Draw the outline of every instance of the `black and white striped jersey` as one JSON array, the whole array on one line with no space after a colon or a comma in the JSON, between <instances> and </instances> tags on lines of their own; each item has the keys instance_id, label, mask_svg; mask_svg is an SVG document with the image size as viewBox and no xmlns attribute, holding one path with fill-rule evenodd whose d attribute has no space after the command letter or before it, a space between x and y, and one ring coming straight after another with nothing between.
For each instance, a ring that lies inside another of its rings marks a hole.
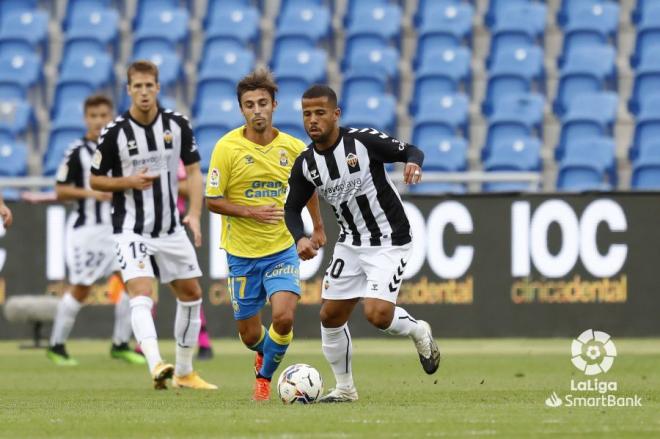
<instances>
[{"instance_id":1,"label":"black and white striped jersey","mask_svg":"<svg viewBox=\"0 0 660 439\"><path fill-rule=\"evenodd\" d=\"M412 162L422 166L423 154L417 147L407 144L371 128L342 128L336 143L326 150L320 151L312 144L299 156L293 166L289 181L289 192L285 207L285 221L296 242L304 235L300 213L315 189L332 207L341 230L339 240L357 246L372 246L403 245L411 241L410 226L398 192L386 172L384 163Z\"/></svg>"},{"instance_id":2,"label":"black and white striped jersey","mask_svg":"<svg viewBox=\"0 0 660 439\"><path fill-rule=\"evenodd\" d=\"M56 184L69 184L84 189L91 190L90 181L90 168L93 154L98 145L93 141L85 138L81 138L72 143L65 155L58 169L56 176ZM110 202L102 202L90 197L77 200L77 208L73 213L75 216L73 223L74 228L93 225L110 224Z\"/></svg>"},{"instance_id":3,"label":"black and white striped jersey","mask_svg":"<svg viewBox=\"0 0 660 439\"><path fill-rule=\"evenodd\" d=\"M116 177L134 175L146 169L150 175L156 174L160 176L149 189L143 191L134 189L113 193L112 221L114 234L128 231L147 236L156 237L173 233L182 227L176 205L178 190L177 172L180 158L186 166L198 162L200 158L190 122L182 114L168 110L159 109L158 115L150 125L143 125L133 119L127 111L104 128L99 139L98 147L92 160L91 171L94 175L109 175Z\"/></svg>"}]
</instances>

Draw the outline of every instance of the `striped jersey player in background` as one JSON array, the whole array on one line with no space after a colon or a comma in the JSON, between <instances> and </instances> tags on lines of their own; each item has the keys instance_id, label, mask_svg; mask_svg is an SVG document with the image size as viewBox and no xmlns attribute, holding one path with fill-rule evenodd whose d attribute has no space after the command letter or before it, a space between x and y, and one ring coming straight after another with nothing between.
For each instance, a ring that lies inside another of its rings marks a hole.
<instances>
[{"instance_id":1,"label":"striped jersey player in background","mask_svg":"<svg viewBox=\"0 0 660 439\"><path fill-rule=\"evenodd\" d=\"M323 402L350 402L358 399L351 368L352 344L347 322L356 304L363 299L365 317L373 325L390 335L409 336L414 342L425 373L434 374L439 365L440 354L428 323L414 318L404 309L396 305L403 274L411 251L411 230L400 196L385 171L384 163L405 162L404 180L407 185L420 182L423 153L417 148L369 128L358 129L339 127L340 112L335 92L328 86L314 85L304 93L302 101L305 130L313 142L295 161L289 181L289 192L285 207L286 224L301 252L313 251L314 246L304 234L301 209L316 191L331 205L341 230L322 288L321 328L323 353L331 366L336 379L337 387L318 401Z\"/></svg>"},{"instance_id":2,"label":"striped jersey player in background","mask_svg":"<svg viewBox=\"0 0 660 439\"><path fill-rule=\"evenodd\" d=\"M192 233L195 246L201 246L200 218L202 199L202 179L199 162L200 158L190 122L181 114L159 108L156 98L160 90L157 67L150 61L136 61L130 65L127 74L127 91L131 98L131 108L106 127L102 133L93 159L91 184L94 189L113 193L113 235L122 275L129 292L133 332L145 356L156 389L165 389L167 380L173 378L173 386L200 389L218 389L215 385L207 383L193 369L192 360L201 325L200 314L202 292L198 279L202 275L195 251L182 225L187 225ZM153 279L157 276L171 286L177 298L175 325L176 353L176 367L163 361L160 352L152 312ZM180 158L186 167L189 190L189 210L181 221L175 204L178 190L177 170Z\"/></svg>"},{"instance_id":3,"label":"striped jersey player in background","mask_svg":"<svg viewBox=\"0 0 660 439\"><path fill-rule=\"evenodd\" d=\"M241 80L237 87L237 99L246 124L229 132L218 141L213 151L206 184L206 202L209 210L222 215L221 247L226 250L229 269L229 290L241 340L250 349L256 352L255 363L256 378L253 395L254 401L267 401L270 396L270 382L292 339L295 309L300 295L299 260L294 243L283 222L283 210L288 176L293 162L305 147L302 141L272 127L272 117L277 104L275 98L277 86L268 70L257 70ZM314 231L310 243L315 249L325 244L325 236L317 197L312 197L308 204L314 225ZM261 311L267 300L271 301L272 323L268 329L262 324Z\"/></svg>"},{"instance_id":4,"label":"striped jersey player in background","mask_svg":"<svg viewBox=\"0 0 660 439\"><path fill-rule=\"evenodd\" d=\"M90 184L90 165L101 129L113 119L113 105L110 99L101 95L93 95L86 99L83 106L85 123L87 131L84 137L74 142L66 153L56 176L55 192L59 201L75 201L77 205L69 217L67 223L65 257L69 278L70 290L65 292L58 304L53 326L47 355L55 364L69 366L78 365L77 361L69 356L65 344L74 325L76 317L84 302L91 292L91 286L100 279L120 270L115 253L110 216L110 194L92 190ZM132 333L129 302L129 298L125 291L121 291L115 306L115 319L112 339L111 356L135 364L145 364L144 358L131 350L128 346Z\"/></svg>"}]
</instances>

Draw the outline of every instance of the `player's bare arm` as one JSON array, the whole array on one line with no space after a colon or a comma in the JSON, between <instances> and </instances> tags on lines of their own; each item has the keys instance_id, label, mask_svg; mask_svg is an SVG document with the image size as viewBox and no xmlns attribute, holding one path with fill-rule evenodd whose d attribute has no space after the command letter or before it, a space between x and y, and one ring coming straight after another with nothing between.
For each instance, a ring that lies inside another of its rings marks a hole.
<instances>
[{"instance_id":1,"label":"player's bare arm","mask_svg":"<svg viewBox=\"0 0 660 439\"><path fill-rule=\"evenodd\" d=\"M320 206L318 194L315 192L307 203L307 208L313 221L313 230L311 238L311 241L317 249L325 245L327 241L323 222L320 210Z\"/></svg>"},{"instance_id":2,"label":"player's bare arm","mask_svg":"<svg viewBox=\"0 0 660 439\"><path fill-rule=\"evenodd\" d=\"M155 179L159 178L159 175L152 175L148 174L148 170L145 168L135 175L123 177L115 177L92 175L91 174L90 181L91 188L97 191L110 192L121 192L130 189L145 190L151 187Z\"/></svg>"},{"instance_id":3,"label":"player's bare arm","mask_svg":"<svg viewBox=\"0 0 660 439\"><path fill-rule=\"evenodd\" d=\"M186 171L188 186L188 194L189 206L188 211L182 222L190 229L193 235L193 240L195 247L200 247L202 243L202 237L200 219L202 204L203 181L199 162L197 162L186 166Z\"/></svg>"},{"instance_id":4,"label":"player's bare arm","mask_svg":"<svg viewBox=\"0 0 660 439\"><path fill-rule=\"evenodd\" d=\"M0 218L2 218L3 225L6 229L7 228L12 224L13 219L11 210L7 207L3 200L1 196L0 197Z\"/></svg>"},{"instance_id":5,"label":"player's bare arm","mask_svg":"<svg viewBox=\"0 0 660 439\"><path fill-rule=\"evenodd\" d=\"M260 222L271 224L276 224L284 218L284 210L273 204L265 206L247 206L235 204L224 198L206 198L206 204L209 211L223 215L237 217L254 219Z\"/></svg>"},{"instance_id":6,"label":"player's bare arm","mask_svg":"<svg viewBox=\"0 0 660 439\"><path fill-rule=\"evenodd\" d=\"M69 201L83 199L92 198L98 201L110 201L112 197L111 193L85 189L67 184L56 184L55 187L56 196L58 201Z\"/></svg>"}]
</instances>

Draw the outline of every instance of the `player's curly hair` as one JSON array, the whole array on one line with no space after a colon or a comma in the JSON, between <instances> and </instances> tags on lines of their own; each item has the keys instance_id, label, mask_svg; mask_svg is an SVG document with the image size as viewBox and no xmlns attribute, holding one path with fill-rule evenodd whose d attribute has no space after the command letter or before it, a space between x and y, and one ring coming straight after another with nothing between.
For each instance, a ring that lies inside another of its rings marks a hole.
<instances>
[{"instance_id":1,"label":"player's curly hair","mask_svg":"<svg viewBox=\"0 0 660 439\"><path fill-rule=\"evenodd\" d=\"M275 101L275 94L277 93L278 89L272 74L267 68L260 68L255 70L243 78L238 84L236 89L239 106L241 105L241 100L242 96L245 92L263 89L267 91L270 95L272 100Z\"/></svg>"},{"instance_id":2,"label":"player's curly hair","mask_svg":"<svg viewBox=\"0 0 660 439\"><path fill-rule=\"evenodd\" d=\"M158 83L159 77L158 67L153 62L146 60L137 60L130 64L127 70L127 83L131 85L131 78L132 74L136 72L143 73L152 74L155 78L155 82Z\"/></svg>"}]
</instances>

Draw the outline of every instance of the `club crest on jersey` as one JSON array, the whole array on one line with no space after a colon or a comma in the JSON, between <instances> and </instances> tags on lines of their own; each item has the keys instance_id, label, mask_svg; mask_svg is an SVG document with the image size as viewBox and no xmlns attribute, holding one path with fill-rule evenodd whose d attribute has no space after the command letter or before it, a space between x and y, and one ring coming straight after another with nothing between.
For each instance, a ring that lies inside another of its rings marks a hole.
<instances>
[{"instance_id":1,"label":"club crest on jersey","mask_svg":"<svg viewBox=\"0 0 660 439\"><path fill-rule=\"evenodd\" d=\"M249 165L254 164L254 159L251 155L247 155L246 157L245 155L245 161L246 165Z\"/></svg>"},{"instance_id":2,"label":"club crest on jersey","mask_svg":"<svg viewBox=\"0 0 660 439\"><path fill-rule=\"evenodd\" d=\"M166 144L168 144L172 143L173 139L173 135L171 131L170 130L166 130L163 134L163 139Z\"/></svg>"},{"instance_id":3,"label":"club crest on jersey","mask_svg":"<svg viewBox=\"0 0 660 439\"><path fill-rule=\"evenodd\" d=\"M351 153L347 155L346 160L348 165L352 168L353 168L358 165L358 158L355 153Z\"/></svg>"},{"instance_id":4,"label":"club crest on jersey","mask_svg":"<svg viewBox=\"0 0 660 439\"><path fill-rule=\"evenodd\" d=\"M289 162L288 158L286 154L286 151L282 150L280 150L280 165L283 166L287 166Z\"/></svg>"},{"instance_id":5,"label":"club crest on jersey","mask_svg":"<svg viewBox=\"0 0 660 439\"><path fill-rule=\"evenodd\" d=\"M137 144L135 140L129 140L127 144L127 146L128 150L132 150L137 149Z\"/></svg>"},{"instance_id":6,"label":"club crest on jersey","mask_svg":"<svg viewBox=\"0 0 660 439\"><path fill-rule=\"evenodd\" d=\"M91 163L92 167L98 170L100 166L102 161L102 155L101 151L97 149L94 154Z\"/></svg>"}]
</instances>

